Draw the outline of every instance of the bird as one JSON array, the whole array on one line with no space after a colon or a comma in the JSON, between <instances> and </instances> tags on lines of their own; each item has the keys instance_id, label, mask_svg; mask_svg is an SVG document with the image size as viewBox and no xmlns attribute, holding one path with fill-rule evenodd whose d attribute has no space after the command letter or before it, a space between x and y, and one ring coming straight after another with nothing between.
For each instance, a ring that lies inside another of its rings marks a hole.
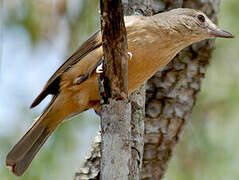
<instances>
[{"instance_id":1,"label":"bird","mask_svg":"<svg viewBox=\"0 0 239 180\"><path fill-rule=\"evenodd\" d=\"M29 108L33 108L39 104L47 95L52 95L52 99L43 112L35 121L26 133L9 152L6 158L6 165L10 167L16 176L21 176L26 170L39 150L57 127L65 120L88 109L93 108L100 113L100 103L99 88L97 76L101 65L103 54L101 31L98 31L84 42L74 54L66 60L50 78L40 93L33 102ZM225 38L234 38L233 34L217 27L204 13L199 10L183 8L179 8L147 17L141 16L128 16L124 17L127 36L128 50L129 54L128 65L128 94L132 93L155 74L158 70L166 65L184 48L192 44L206 39L218 37Z\"/></svg>"}]
</instances>

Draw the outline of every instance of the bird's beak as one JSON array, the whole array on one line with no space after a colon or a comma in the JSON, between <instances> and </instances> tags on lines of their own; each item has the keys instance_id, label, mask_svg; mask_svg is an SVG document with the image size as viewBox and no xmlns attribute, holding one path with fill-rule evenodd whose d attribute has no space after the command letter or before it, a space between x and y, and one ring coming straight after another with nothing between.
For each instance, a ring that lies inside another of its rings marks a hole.
<instances>
[{"instance_id":1,"label":"bird's beak","mask_svg":"<svg viewBox=\"0 0 239 180\"><path fill-rule=\"evenodd\" d=\"M215 29L211 29L210 31L210 35L213 37L229 38L234 38L234 35L231 33L217 27Z\"/></svg>"}]
</instances>

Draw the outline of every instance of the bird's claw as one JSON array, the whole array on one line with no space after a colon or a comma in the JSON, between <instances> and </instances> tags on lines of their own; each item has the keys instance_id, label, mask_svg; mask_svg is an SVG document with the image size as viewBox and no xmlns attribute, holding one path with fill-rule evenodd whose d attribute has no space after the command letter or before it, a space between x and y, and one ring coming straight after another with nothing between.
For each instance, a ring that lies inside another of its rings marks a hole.
<instances>
[{"instance_id":1,"label":"bird's claw","mask_svg":"<svg viewBox=\"0 0 239 180\"><path fill-rule=\"evenodd\" d=\"M98 67L97 65L96 72L97 73L103 73L103 64L101 63ZM131 60L133 56L134 55L130 52L127 53L129 57L129 60Z\"/></svg>"},{"instance_id":2,"label":"bird's claw","mask_svg":"<svg viewBox=\"0 0 239 180\"><path fill-rule=\"evenodd\" d=\"M130 52L127 53L129 57L129 60L131 60L133 56L134 55Z\"/></svg>"},{"instance_id":3,"label":"bird's claw","mask_svg":"<svg viewBox=\"0 0 239 180\"><path fill-rule=\"evenodd\" d=\"M98 67L97 65L96 72L97 73L103 73L103 64L101 63Z\"/></svg>"}]
</instances>

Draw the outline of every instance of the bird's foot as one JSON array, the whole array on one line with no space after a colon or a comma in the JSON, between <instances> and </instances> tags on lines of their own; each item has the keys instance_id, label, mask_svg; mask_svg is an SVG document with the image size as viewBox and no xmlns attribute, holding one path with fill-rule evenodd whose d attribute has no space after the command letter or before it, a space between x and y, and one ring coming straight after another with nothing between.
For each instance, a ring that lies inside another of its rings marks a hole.
<instances>
[{"instance_id":1,"label":"bird's foot","mask_svg":"<svg viewBox=\"0 0 239 180\"><path fill-rule=\"evenodd\" d=\"M97 65L96 72L97 73L103 73L103 64L101 63L98 67Z\"/></svg>"},{"instance_id":2,"label":"bird's foot","mask_svg":"<svg viewBox=\"0 0 239 180\"><path fill-rule=\"evenodd\" d=\"M97 65L96 72L97 73L103 73L103 64L101 63L98 67ZM131 60L133 56L134 55L130 52L127 53L129 57L129 60Z\"/></svg>"},{"instance_id":3,"label":"bird's foot","mask_svg":"<svg viewBox=\"0 0 239 180\"><path fill-rule=\"evenodd\" d=\"M129 57L129 60L131 60L133 56L134 55L130 52L127 53Z\"/></svg>"}]
</instances>

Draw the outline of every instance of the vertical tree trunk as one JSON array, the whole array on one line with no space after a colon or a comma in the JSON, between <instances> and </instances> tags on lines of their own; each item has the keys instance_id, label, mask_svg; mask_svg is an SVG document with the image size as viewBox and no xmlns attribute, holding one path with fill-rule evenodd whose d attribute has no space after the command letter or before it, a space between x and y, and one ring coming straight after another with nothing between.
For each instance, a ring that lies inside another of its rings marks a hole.
<instances>
[{"instance_id":1,"label":"vertical tree trunk","mask_svg":"<svg viewBox=\"0 0 239 180\"><path fill-rule=\"evenodd\" d=\"M140 88L130 96L131 106L131 159L129 179L139 179L140 170L142 166L143 152L143 148L144 140L143 142L144 132L144 125L145 103L145 87L144 85ZM99 179L100 171L100 158L101 134L99 133L94 139L94 140L83 164L79 170L75 175L75 180L86 179ZM148 11L147 10L148 14L144 11L139 10L146 7L150 0L145 0L144 3L138 3L138 1L132 0L123 0L124 11L125 15L139 14L144 15L152 15L152 11Z\"/></svg>"},{"instance_id":2,"label":"vertical tree trunk","mask_svg":"<svg viewBox=\"0 0 239 180\"><path fill-rule=\"evenodd\" d=\"M132 140L131 149L131 159L130 174L129 179L133 180L137 180L140 179L140 173L142 166L143 157L144 141L144 128L145 106L145 85L142 85L138 90L131 94L130 98L131 104L131 142ZM124 9L125 15L142 15L147 16L152 15L152 12L150 8L145 8L148 10L142 11L140 10L143 9L149 4L150 4L150 0L144 0L139 3L139 1L131 0L122 0L124 5Z\"/></svg>"},{"instance_id":3,"label":"vertical tree trunk","mask_svg":"<svg viewBox=\"0 0 239 180\"><path fill-rule=\"evenodd\" d=\"M185 49L177 55L172 62L158 72L155 76L151 78L147 84L146 97L147 98L146 105L145 131L144 144L143 166L140 179L145 180L161 180L167 168L168 161L170 160L175 144L179 141L180 135L186 122L188 121L198 93L200 89L201 81L205 75L206 69L209 63L214 45L214 40L208 40L193 45ZM139 0L135 1L126 1L132 7L128 7L128 11L133 10L148 15L151 13L157 13L162 11L180 7L199 9L206 13L214 22L216 21L218 16L219 0L160 0L154 1L148 0ZM95 153L91 153L92 156L85 161L84 168L88 170L84 175L90 178L92 167L95 167L94 162L98 162L100 158L99 154ZM97 152L98 146L93 146L92 152ZM75 175L76 179L81 176ZM98 179L95 175L93 179Z\"/></svg>"},{"instance_id":4,"label":"vertical tree trunk","mask_svg":"<svg viewBox=\"0 0 239 180\"><path fill-rule=\"evenodd\" d=\"M99 76L101 103L101 137L102 141L101 146L101 156L100 175L100 179L105 180L128 180L130 172L131 152L131 125L130 127L131 119L131 106L128 99L128 74L127 39L124 21L123 9L121 0L100 0L101 14L101 28L104 56L103 67L104 65L103 72Z\"/></svg>"},{"instance_id":5,"label":"vertical tree trunk","mask_svg":"<svg viewBox=\"0 0 239 180\"><path fill-rule=\"evenodd\" d=\"M197 95L200 89L201 81L205 74L207 66L211 57L211 54L214 47L214 40L207 40L193 45L185 49L177 55L172 62L162 69L153 77L148 81L146 93L147 95L146 101L145 138L143 165L141 173L141 179L146 180L158 180L162 178L167 168L168 162L172 155L173 150L176 144L180 140L180 135L186 122L188 121L195 103ZM160 1L163 9L169 9L178 7L199 9L206 13L213 21L217 20L219 4L219 0L169 0L167 1ZM152 7L156 7L153 4Z\"/></svg>"}]
</instances>

